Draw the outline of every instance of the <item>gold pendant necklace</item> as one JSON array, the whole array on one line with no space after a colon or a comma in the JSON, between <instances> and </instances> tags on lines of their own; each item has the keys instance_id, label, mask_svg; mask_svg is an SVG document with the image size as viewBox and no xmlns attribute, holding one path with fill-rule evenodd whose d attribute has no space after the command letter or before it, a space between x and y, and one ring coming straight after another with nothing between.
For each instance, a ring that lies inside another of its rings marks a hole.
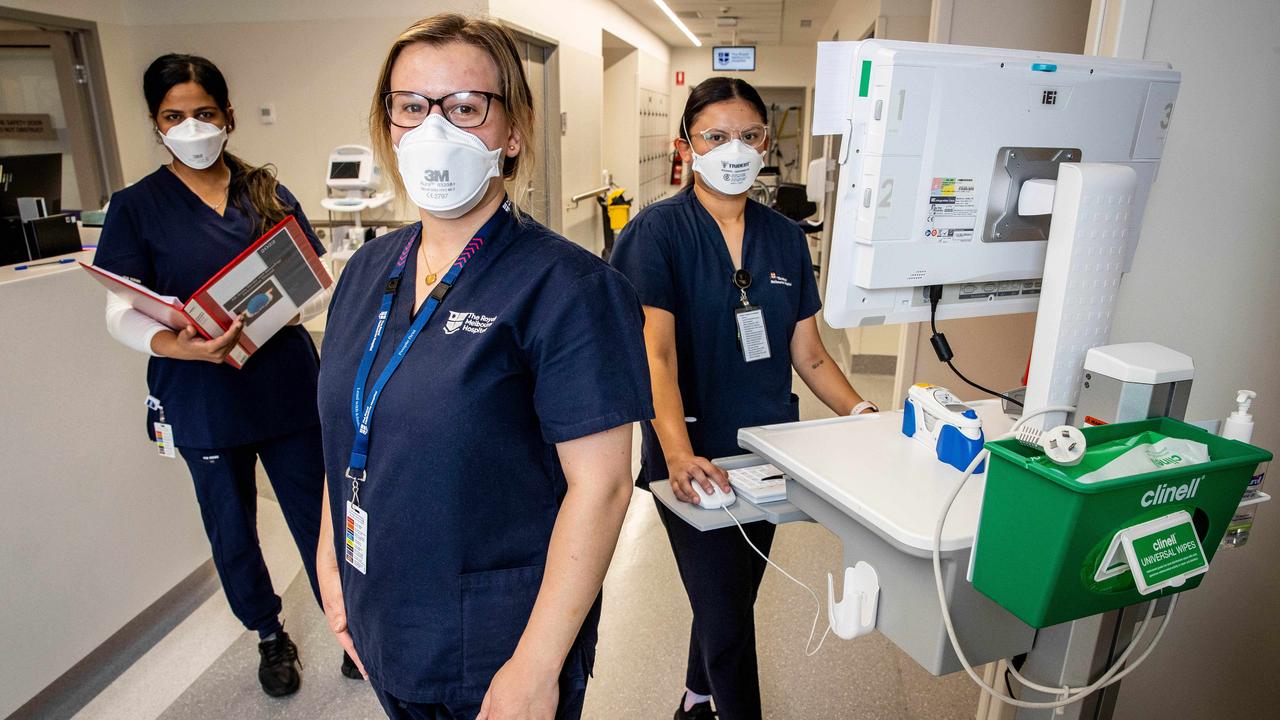
<instances>
[{"instance_id":1,"label":"gold pendant necklace","mask_svg":"<svg viewBox=\"0 0 1280 720\"><path fill-rule=\"evenodd\" d=\"M425 278L425 283L429 286L434 284L438 277L436 272L432 271L427 260L427 256L425 248L425 241L420 244L420 250L423 261L423 264L427 271Z\"/></svg>"}]
</instances>

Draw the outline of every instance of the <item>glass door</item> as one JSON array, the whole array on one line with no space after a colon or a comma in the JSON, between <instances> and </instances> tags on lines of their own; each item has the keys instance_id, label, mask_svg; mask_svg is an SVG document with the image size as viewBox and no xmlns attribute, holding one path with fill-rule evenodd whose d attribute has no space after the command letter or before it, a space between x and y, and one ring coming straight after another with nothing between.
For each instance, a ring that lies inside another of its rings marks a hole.
<instances>
[{"instance_id":1,"label":"glass door","mask_svg":"<svg viewBox=\"0 0 1280 720\"><path fill-rule=\"evenodd\" d=\"M111 191L107 162L99 140L98 126L90 101L89 74L85 63L80 61L74 36L67 32L21 31L0 31L0 158L21 155L60 154L62 175L60 205L65 210L99 209L106 202Z\"/></svg>"}]
</instances>

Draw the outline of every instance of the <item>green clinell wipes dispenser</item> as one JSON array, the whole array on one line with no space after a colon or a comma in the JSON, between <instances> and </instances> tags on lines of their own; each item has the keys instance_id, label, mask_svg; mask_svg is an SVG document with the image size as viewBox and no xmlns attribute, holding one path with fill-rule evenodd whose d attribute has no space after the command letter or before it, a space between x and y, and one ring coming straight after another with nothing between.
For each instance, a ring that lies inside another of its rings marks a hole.
<instances>
[{"instance_id":1,"label":"green clinell wipes dispenser","mask_svg":"<svg viewBox=\"0 0 1280 720\"><path fill-rule=\"evenodd\" d=\"M987 442L990 461L974 556L973 586L1031 626L1040 628L1097 614L1198 586L1259 463L1270 461L1271 453L1245 443L1220 437L1170 417L1083 428L1081 432L1089 447L1077 465L1065 467L1046 458L1044 448L1030 447L1013 438Z\"/></svg>"}]
</instances>

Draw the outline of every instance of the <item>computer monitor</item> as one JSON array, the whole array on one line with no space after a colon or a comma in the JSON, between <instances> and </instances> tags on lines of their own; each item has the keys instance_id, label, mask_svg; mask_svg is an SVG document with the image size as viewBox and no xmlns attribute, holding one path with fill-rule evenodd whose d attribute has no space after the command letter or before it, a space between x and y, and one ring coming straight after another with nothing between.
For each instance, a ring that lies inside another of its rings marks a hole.
<instances>
[{"instance_id":1,"label":"computer monitor","mask_svg":"<svg viewBox=\"0 0 1280 720\"><path fill-rule=\"evenodd\" d=\"M1052 193L1052 184L1026 182L1056 179L1060 163L1115 163L1133 168L1138 179L1123 263L1130 264L1146 198L1157 171L1181 76L1165 63L933 44L870 40L840 48L849 82L842 97L817 97L817 109L835 107L845 128L825 300L825 318L834 328L930 320L929 286L944 285L938 319L1037 311L1050 224L1049 214L1028 215L1037 190Z\"/></svg>"},{"instance_id":2,"label":"computer monitor","mask_svg":"<svg viewBox=\"0 0 1280 720\"><path fill-rule=\"evenodd\" d=\"M328 167L326 183L328 187L335 190L375 192L379 187L381 175L375 164L372 149L358 145L345 145L334 148L328 159Z\"/></svg>"},{"instance_id":3,"label":"computer monitor","mask_svg":"<svg viewBox=\"0 0 1280 720\"><path fill-rule=\"evenodd\" d=\"M43 198L47 215L61 213L62 170L62 155L57 153L45 154L19 155L0 158L0 217L13 217L19 215L18 198Z\"/></svg>"}]
</instances>

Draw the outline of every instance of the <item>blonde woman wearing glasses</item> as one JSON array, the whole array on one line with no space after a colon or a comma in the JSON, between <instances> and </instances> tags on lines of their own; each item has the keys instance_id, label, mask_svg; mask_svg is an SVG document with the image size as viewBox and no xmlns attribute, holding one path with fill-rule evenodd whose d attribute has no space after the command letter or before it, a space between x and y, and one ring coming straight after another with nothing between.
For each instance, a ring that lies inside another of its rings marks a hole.
<instances>
[{"instance_id":1,"label":"blonde woman wearing glasses","mask_svg":"<svg viewBox=\"0 0 1280 720\"><path fill-rule=\"evenodd\" d=\"M506 196L504 181L522 184L532 169L533 105L513 38L498 24L447 13L417 22L395 41L383 65L370 116L374 145L420 213L420 222L368 243L351 259L335 290L323 348L319 400L328 484L317 566L326 614L339 641L363 666L388 717L496 720L578 718L594 656L601 584L628 504L632 423L652 417L639 302L621 273L522 214Z\"/></svg>"}]
</instances>

